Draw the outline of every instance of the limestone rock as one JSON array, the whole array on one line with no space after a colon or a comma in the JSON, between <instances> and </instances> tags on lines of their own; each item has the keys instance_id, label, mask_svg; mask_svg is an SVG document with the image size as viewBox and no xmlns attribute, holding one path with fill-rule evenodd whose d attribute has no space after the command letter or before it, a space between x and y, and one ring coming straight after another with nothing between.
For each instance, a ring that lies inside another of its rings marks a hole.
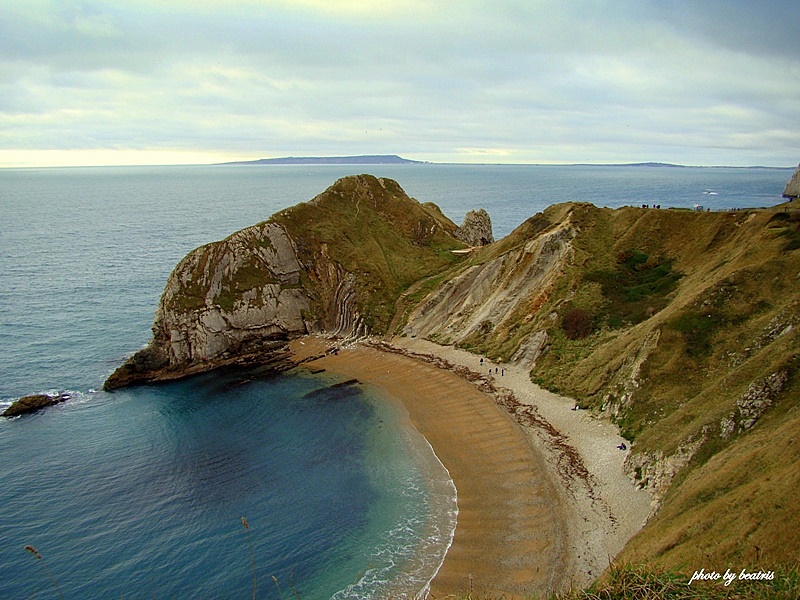
<instances>
[{"instance_id":1,"label":"limestone rock","mask_svg":"<svg viewBox=\"0 0 800 600\"><path fill-rule=\"evenodd\" d=\"M430 275L459 260L450 250L461 245L453 233L458 228L433 205L423 205L407 196L396 182L367 175L344 177L313 199L277 213L267 221L234 233L226 239L197 248L180 261L169 277L154 317L152 341L112 374L103 386L108 390L136 383L178 378L232 364L270 364L281 359L281 350L289 339L309 333L321 333L346 339L363 336L387 326L398 294L420 278Z\"/></svg>"},{"instance_id":2,"label":"limestone rock","mask_svg":"<svg viewBox=\"0 0 800 600\"><path fill-rule=\"evenodd\" d=\"M789 181L785 187L783 194L782 194L784 198L788 198L791 200L800 197L800 164L796 169Z\"/></svg>"},{"instance_id":3,"label":"limestone rock","mask_svg":"<svg viewBox=\"0 0 800 600\"><path fill-rule=\"evenodd\" d=\"M472 336L484 336L486 322L494 323L494 328L514 326L510 319L524 306L529 312L528 316L532 318L547 296L550 285L571 252L571 241L575 233L569 226L554 228L529 241L524 245L495 259L468 268L439 287L417 306L409 318L407 329L420 336L446 344L457 344ZM516 359L532 361L545 346L542 345L527 356L520 354ZM545 340L530 338L528 346Z\"/></svg>"},{"instance_id":4,"label":"limestone rock","mask_svg":"<svg viewBox=\"0 0 800 600\"><path fill-rule=\"evenodd\" d=\"M628 348L624 355L620 356L621 364L613 365L613 371L606 386L607 391L602 398L601 412L610 415L613 419L617 419L627 410L634 401L634 397L641 384L641 372L644 365L657 347L659 342L661 333L660 329L654 329L645 335L638 348L634 347ZM611 364L608 370L612 370Z\"/></svg>"},{"instance_id":5,"label":"limestone rock","mask_svg":"<svg viewBox=\"0 0 800 600\"><path fill-rule=\"evenodd\" d=\"M626 474L642 489L648 489L653 493L654 501L659 504L669 489L673 479L687 465L706 439L707 430L703 430L697 436L693 436L683 442L672 455L667 455L661 450L650 452L631 453L626 457L623 467Z\"/></svg>"},{"instance_id":6,"label":"limestone rock","mask_svg":"<svg viewBox=\"0 0 800 600\"><path fill-rule=\"evenodd\" d=\"M110 377L104 388L113 389L135 382L168 377L170 372L178 376L241 360L273 350L294 335L306 334L307 330L303 315L310 305L307 294L299 284L301 267L292 241L280 224L267 222L240 231L220 242L198 248L181 260L169 277L157 311L153 327L153 338L147 347L138 352Z\"/></svg>"},{"instance_id":7,"label":"limestone rock","mask_svg":"<svg viewBox=\"0 0 800 600\"><path fill-rule=\"evenodd\" d=\"M735 433L741 433L753 427L760 418L779 396L789 381L789 373L787 369L782 369L762 379L752 382L746 391L736 402L736 410L726 417L722 418L720 422L720 436L724 439L729 437Z\"/></svg>"},{"instance_id":8,"label":"limestone rock","mask_svg":"<svg viewBox=\"0 0 800 600\"><path fill-rule=\"evenodd\" d=\"M531 369L535 366L536 362L547 350L549 339L547 331L542 329L536 331L532 334L522 343L517 351L512 357L511 361L516 364Z\"/></svg>"},{"instance_id":9,"label":"limestone rock","mask_svg":"<svg viewBox=\"0 0 800 600\"><path fill-rule=\"evenodd\" d=\"M471 210L465 216L463 224L456 230L455 234L457 238L470 246L482 246L490 244L494 242L491 220L487 212L483 208L477 211Z\"/></svg>"}]
</instances>

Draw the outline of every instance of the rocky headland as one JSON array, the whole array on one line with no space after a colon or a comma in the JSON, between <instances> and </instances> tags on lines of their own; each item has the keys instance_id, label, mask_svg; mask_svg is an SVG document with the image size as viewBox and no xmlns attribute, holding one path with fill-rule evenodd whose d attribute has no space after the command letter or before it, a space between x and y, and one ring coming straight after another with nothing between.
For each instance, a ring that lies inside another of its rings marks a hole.
<instances>
[{"instance_id":1,"label":"rocky headland","mask_svg":"<svg viewBox=\"0 0 800 600\"><path fill-rule=\"evenodd\" d=\"M397 297L414 282L446 269L460 258L450 251L465 247L455 234L460 230L435 207L410 199L395 181L365 175L343 178L313 200L282 211L264 222L192 251L177 265L168 280L154 319L152 341L117 370L105 383L106 390L134 383L174 378L234 363L282 361L285 341L301 335L321 332L346 338L363 336L386 329Z\"/></svg>"},{"instance_id":2,"label":"rocky headland","mask_svg":"<svg viewBox=\"0 0 800 600\"><path fill-rule=\"evenodd\" d=\"M365 175L343 178L313 200L279 212L268 220L191 252L172 272L156 312L152 341L108 378L106 390L135 383L180 377L228 364L280 364L287 360L286 342L312 333L337 339L337 343L374 336L420 339L465 351L526 373L531 382L571 399L584 413L617 426L626 440L624 466L630 480L657 499L648 523L618 554L620 560L692 570L702 567L791 565L799 559L795 542L800 531L800 518L793 508L795 491L800 488L800 425L798 376L800 298L797 253L800 248L800 211L791 203L768 209L715 213L631 207L612 210L581 203L558 204L530 218L507 237L493 242L488 214L472 213L460 229L435 207L409 198L395 181Z\"/></svg>"}]
</instances>

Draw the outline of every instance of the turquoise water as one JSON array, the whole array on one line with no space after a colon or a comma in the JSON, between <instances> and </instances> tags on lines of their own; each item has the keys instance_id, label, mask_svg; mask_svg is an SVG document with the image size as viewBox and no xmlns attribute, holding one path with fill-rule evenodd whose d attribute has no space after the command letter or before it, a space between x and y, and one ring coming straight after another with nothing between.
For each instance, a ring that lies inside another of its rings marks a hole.
<instances>
[{"instance_id":1,"label":"turquoise water","mask_svg":"<svg viewBox=\"0 0 800 600\"><path fill-rule=\"evenodd\" d=\"M446 473L396 404L361 386L339 386L329 377L296 373L275 377L249 372L215 373L167 385L138 387L109 394L99 391L107 374L149 339L153 313L170 270L189 250L265 219L278 210L313 197L339 177L358 171L395 178L416 199L435 202L458 223L470 208L484 207L491 213L498 238L551 203L579 199L609 206L648 204L719 209L776 204L792 170L688 169L433 165L429 166L153 167L0 170L0 405L28 393L67 390L73 400L33 415L0 422L0 598L53 597L47 566L67 598L120 597L228 598L252 596L251 541L260 598L279 598L273 575L287 598L292 584L304 599L404 596L420 590L435 571L453 531L453 490ZM44 556L44 565L22 549L30 543Z\"/></svg>"},{"instance_id":2,"label":"turquoise water","mask_svg":"<svg viewBox=\"0 0 800 600\"><path fill-rule=\"evenodd\" d=\"M227 372L159 386L147 386L110 394L79 394L66 404L3 424L1 446L6 469L2 477L2 532L0 597L51 596L50 580L22 546L33 545L43 556L65 596L73 598L132 597L250 598L253 576L249 546L252 541L260 597L278 597L273 575L287 595L293 586L303 598L385 597L390 592L416 592L424 586L442 559L450 532L444 520L433 533L428 526L431 500L440 502L439 512L452 509L452 497L431 498L430 481L447 477L412 437L396 407L356 385L338 386L321 376L295 375L262 378L250 372ZM418 569L406 569L424 535L433 543Z\"/></svg>"}]
</instances>

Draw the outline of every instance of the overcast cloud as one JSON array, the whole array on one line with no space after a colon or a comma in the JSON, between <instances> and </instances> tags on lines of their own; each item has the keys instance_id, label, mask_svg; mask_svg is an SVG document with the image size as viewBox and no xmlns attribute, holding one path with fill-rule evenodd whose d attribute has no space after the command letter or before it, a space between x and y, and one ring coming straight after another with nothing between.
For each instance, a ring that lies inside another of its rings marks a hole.
<instances>
[{"instance_id":1,"label":"overcast cloud","mask_svg":"<svg viewBox=\"0 0 800 600\"><path fill-rule=\"evenodd\" d=\"M295 155L399 154L409 158L442 162L602 163L652 161L697 164L794 166L800 158L800 1L682 0L452 0L448 2L404 0L193 1L131 0L116 2L84 1L0 0L0 166L63 164L105 164L209 162Z\"/></svg>"}]
</instances>

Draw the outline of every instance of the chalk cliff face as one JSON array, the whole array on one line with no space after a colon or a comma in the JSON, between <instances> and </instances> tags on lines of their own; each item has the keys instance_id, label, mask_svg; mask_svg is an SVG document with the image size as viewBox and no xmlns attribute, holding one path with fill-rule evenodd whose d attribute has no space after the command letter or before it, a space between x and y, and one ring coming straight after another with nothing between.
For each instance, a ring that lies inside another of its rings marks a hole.
<instances>
[{"instance_id":1,"label":"chalk cliff face","mask_svg":"<svg viewBox=\"0 0 800 600\"><path fill-rule=\"evenodd\" d=\"M547 292L555 276L571 254L570 240L576 235L567 218L565 222L555 224L547 230L515 247L483 262L476 262L442 285L419 305L409 318L405 331L446 344L468 344L469 340L484 339L493 331L506 331L516 326L519 310L533 303L539 302ZM516 355L526 357L533 340L529 340L521 346ZM529 365L533 358L529 356L523 361Z\"/></svg>"},{"instance_id":2,"label":"chalk cliff face","mask_svg":"<svg viewBox=\"0 0 800 600\"><path fill-rule=\"evenodd\" d=\"M303 316L310 304L307 292L300 287L301 266L292 240L282 225L267 222L239 231L223 241L198 248L181 260L169 277L154 320L152 342L125 364L106 383L107 389L143 380L187 374L273 349L277 342L308 331Z\"/></svg>"},{"instance_id":3,"label":"chalk cliff face","mask_svg":"<svg viewBox=\"0 0 800 600\"><path fill-rule=\"evenodd\" d=\"M221 242L195 250L180 262L168 280L156 319L155 339L165 341L170 363L175 364L207 359L241 348L254 340L273 337L284 337L306 330L302 314L308 307L308 298L299 285L301 268L291 239L279 224L265 223L239 232Z\"/></svg>"},{"instance_id":4,"label":"chalk cliff face","mask_svg":"<svg viewBox=\"0 0 800 600\"><path fill-rule=\"evenodd\" d=\"M783 194L783 197L791 199L795 199L800 197L800 166L799 164L793 175L785 187Z\"/></svg>"},{"instance_id":5,"label":"chalk cliff face","mask_svg":"<svg viewBox=\"0 0 800 600\"><path fill-rule=\"evenodd\" d=\"M117 370L105 384L106 390L138 382L179 377L228 364L280 360L280 349L289 338L315 331L346 337L382 331L391 316L388 312L401 289L458 259L448 250L463 247L454 235L457 227L436 208L410 199L395 181L366 176L343 178L313 200L276 214L268 221L242 230L221 241L198 248L183 258L170 275L155 315L152 341Z\"/></svg>"}]
</instances>

